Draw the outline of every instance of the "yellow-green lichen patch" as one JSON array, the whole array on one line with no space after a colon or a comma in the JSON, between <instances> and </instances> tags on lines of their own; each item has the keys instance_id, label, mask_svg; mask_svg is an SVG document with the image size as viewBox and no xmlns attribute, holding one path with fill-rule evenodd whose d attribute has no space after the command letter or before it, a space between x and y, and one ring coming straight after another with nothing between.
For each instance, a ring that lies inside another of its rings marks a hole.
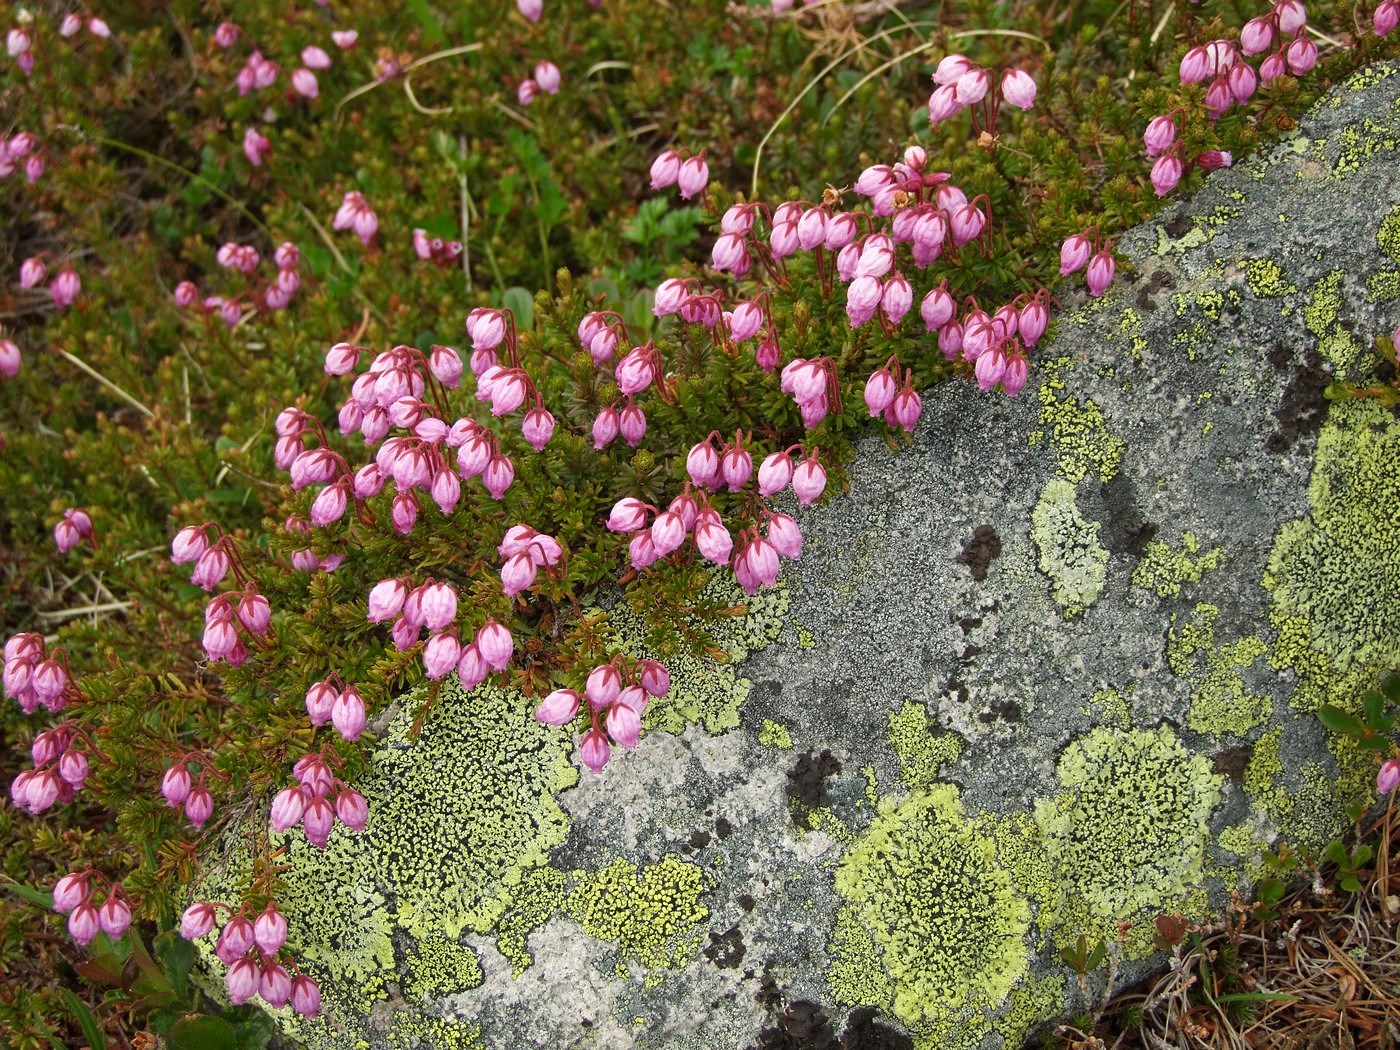
<instances>
[{"instance_id":1,"label":"yellow-green lichen patch","mask_svg":"<svg viewBox=\"0 0 1400 1050\"><path fill-rule=\"evenodd\" d=\"M848 928L830 945L835 964L827 973L840 1000L855 1001L848 977L861 966L877 965L894 994L876 1005L891 1005L894 1013L918 1035L947 1041L971 1038L973 1046L989 1015L1000 1007L1029 966L1025 936L1029 926L1029 908L997 861L995 843L965 819L956 788L940 784L901 800L883 799L875 820L843 857L837 869L835 886L871 939L867 945Z\"/></svg>"},{"instance_id":2,"label":"yellow-green lichen patch","mask_svg":"<svg viewBox=\"0 0 1400 1050\"><path fill-rule=\"evenodd\" d=\"M1100 523L1086 521L1076 504L1074 484L1056 476L1048 481L1032 513L1031 538L1038 551L1038 568L1051 582L1053 597L1068 616L1080 615L1099 597L1106 577L1108 552L1099 541Z\"/></svg>"},{"instance_id":3,"label":"yellow-green lichen patch","mask_svg":"<svg viewBox=\"0 0 1400 1050\"><path fill-rule=\"evenodd\" d=\"M1129 699L1121 694L1118 690L1110 687L1096 691L1091 697L1083 713L1091 717L1097 715L1103 722L1126 728L1131 725L1131 709Z\"/></svg>"},{"instance_id":4,"label":"yellow-green lichen patch","mask_svg":"<svg viewBox=\"0 0 1400 1050\"><path fill-rule=\"evenodd\" d=\"M1012 992L1005 1013L994 1022L993 1031L1001 1035L1006 1047L1021 1046L1026 1035L1033 1026L1064 1013L1065 1005L1065 988L1066 978L1063 973L1055 972L1038 979L1025 978Z\"/></svg>"},{"instance_id":5,"label":"yellow-green lichen patch","mask_svg":"<svg viewBox=\"0 0 1400 1050\"><path fill-rule=\"evenodd\" d=\"M1303 310L1304 321L1308 331L1319 337L1318 350L1340 371L1344 371L1354 363L1356 355L1356 346L1343 329L1329 330L1337 320L1342 304L1341 290L1344 277L1343 270L1334 270L1314 283L1308 291L1308 301Z\"/></svg>"},{"instance_id":6,"label":"yellow-green lichen patch","mask_svg":"<svg viewBox=\"0 0 1400 1050\"><path fill-rule=\"evenodd\" d=\"M1400 296L1400 270L1390 269L1383 269L1375 272L1367 278L1368 302L1374 303L1381 302L1387 302Z\"/></svg>"},{"instance_id":7,"label":"yellow-green lichen patch","mask_svg":"<svg viewBox=\"0 0 1400 1050\"><path fill-rule=\"evenodd\" d=\"M1042 365L1044 378L1037 394L1041 404L1038 433L1048 433L1051 446L1057 457L1061 475L1075 484L1091 473L1106 483L1116 474L1125 446L1124 442L1109 433L1102 411L1093 400L1080 400L1064 392L1066 387L1062 374L1071 363L1069 358L1063 357ZM1031 443L1037 438L1032 434Z\"/></svg>"},{"instance_id":8,"label":"yellow-green lichen patch","mask_svg":"<svg viewBox=\"0 0 1400 1050\"><path fill-rule=\"evenodd\" d=\"M1280 751L1282 735L1282 728L1277 728L1262 735L1253 745L1253 752L1246 767L1242 782L1244 790L1257 807L1266 813L1276 821L1280 821L1293 812L1293 799L1281 782L1283 767Z\"/></svg>"},{"instance_id":9,"label":"yellow-green lichen patch","mask_svg":"<svg viewBox=\"0 0 1400 1050\"><path fill-rule=\"evenodd\" d=\"M758 735L758 741L762 746L772 747L783 750L788 750L792 748L793 742L790 734L786 727L774 721L765 719Z\"/></svg>"},{"instance_id":10,"label":"yellow-green lichen patch","mask_svg":"<svg viewBox=\"0 0 1400 1050\"><path fill-rule=\"evenodd\" d=\"M1297 290L1288 280L1282 268L1273 260L1263 258L1246 261L1244 265L1248 287L1257 298L1270 298L1292 293Z\"/></svg>"},{"instance_id":11,"label":"yellow-green lichen patch","mask_svg":"<svg viewBox=\"0 0 1400 1050\"><path fill-rule=\"evenodd\" d=\"M1202 602L1195 607L1195 617L1180 627L1173 627L1168 630L1167 659L1173 672L1190 682L1195 687L1187 722L1194 731L1215 735L1244 735L1264 722L1273 711L1272 700L1266 695L1250 693L1241 675L1269 652L1262 639L1250 635L1229 645L1216 645L1216 630L1219 608Z\"/></svg>"},{"instance_id":12,"label":"yellow-green lichen patch","mask_svg":"<svg viewBox=\"0 0 1400 1050\"><path fill-rule=\"evenodd\" d=\"M542 867L526 872L512 894L506 911L496 924L498 952L512 964L512 978L518 978L535 961L528 949L528 934L546 921L565 901L566 874L554 868Z\"/></svg>"},{"instance_id":13,"label":"yellow-green lichen patch","mask_svg":"<svg viewBox=\"0 0 1400 1050\"><path fill-rule=\"evenodd\" d=\"M881 960L881 951L869 929L861 923L861 909L853 903L844 903L839 907L832 929L832 938L829 948L833 961L826 974L836 1002L848 1006L879 1004L886 1006L892 1002L894 993L893 986Z\"/></svg>"},{"instance_id":14,"label":"yellow-green lichen patch","mask_svg":"<svg viewBox=\"0 0 1400 1050\"><path fill-rule=\"evenodd\" d=\"M1033 905L1033 918L1042 929L1053 924L1062 904L1064 888L1062 877L1046 848L1039 827L1028 813L1014 813L1007 816L983 814L976 823L977 829L995 842L997 862L1010 874L1014 887Z\"/></svg>"},{"instance_id":15,"label":"yellow-green lichen patch","mask_svg":"<svg viewBox=\"0 0 1400 1050\"><path fill-rule=\"evenodd\" d=\"M1400 205L1394 206L1381 223L1377 235L1378 247L1396 263L1400 263Z\"/></svg>"},{"instance_id":16,"label":"yellow-green lichen patch","mask_svg":"<svg viewBox=\"0 0 1400 1050\"><path fill-rule=\"evenodd\" d=\"M440 998L459 993L481 985L484 977L480 962L471 948L439 936L430 936L415 941L413 947L406 951L403 970L400 979L404 995L411 1001L421 1002L430 998Z\"/></svg>"},{"instance_id":17,"label":"yellow-green lichen patch","mask_svg":"<svg viewBox=\"0 0 1400 1050\"><path fill-rule=\"evenodd\" d=\"M641 867L621 857L595 872L573 871L575 885L567 900L566 909L591 936L616 943L623 960L637 962L649 969L680 969L699 951L700 937L694 928L710 915L701 898L711 881L702 869L669 853L659 863Z\"/></svg>"},{"instance_id":18,"label":"yellow-green lichen patch","mask_svg":"<svg viewBox=\"0 0 1400 1050\"><path fill-rule=\"evenodd\" d=\"M1245 821L1225 828L1219 834L1216 841L1219 848L1233 854L1243 860L1245 877L1255 881L1268 873L1262 859L1263 853L1270 845L1267 837L1255 821Z\"/></svg>"},{"instance_id":19,"label":"yellow-green lichen patch","mask_svg":"<svg viewBox=\"0 0 1400 1050\"><path fill-rule=\"evenodd\" d=\"M962 752L962 740L956 733L944 732L934 736L926 707L922 704L907 700L902 708L889 716L889 740L900 761L902 779L910 789L930 787L937 781L942 766L956 761Z\"/></svg>"},{"instance_id":20,"label":"yellow-green lichen patch","mask_svg":"<svg viewBox=\"0 0 1400 1050\"><path fill-rule=\"evenodd\" d=\"M1135 585L1153 590L1161 597L1180 598L1183 585L1199 583L1205 574L1218 568L1223 560L1222 548L1216 547L1203 554L1197 537L1189 530L1182 533L1181 550L1174 550L1165 543L1158 541L1151 542L1133 574L1132 581Z\"/></svg>"},{"instance_id":21,"label":"yellow-green lichen patch","mask_svg":"<svg viewBox=\"0 0 1400 1050\"><path fill-rule=\"evenodd\" d=\"M1341 148L1333 167L1334 178L1343 179L1361 169L1379 152L1394 152L1400 144L1391 129L1370 118L1364 118L1359 126L1354 125L1344 128L1341 135Z\"/></svg>"},{"instance_id":22,"label":"yellow-green lichen patch","mask_svg":"<svg viewBox=\"0 0 1400 1050\"><path fill-rule=\"evenodd\" d=\"M1207 758L1189 753L1166 725L1150 730L1093 729L1067 746L1056 766L1062 792L1053 798L1037 800L1034 812L1048 851L1066 880L1063 927L1069 935L1079 932L1080 922L1092 928L1095 918L1106 925L1169 906L1186 897L1202 883L1205 848L1210 836L1209 817L1221 798L1223 778L1211 772Z\"/></svg>"},{"instance_id":23,"label":"yellow-green lichen patch","mask_svg":"<svg viewBox=\"0 0 1400 1050\"><path fill-rule=\"evenodd\" d=\"M415 704L407 703L388 733L399 744L383 748L375 756L374 771L362 787L370 803L370 822L362 838L365 875L391 889L399 903L398 921L417 936L442 935L455 940L465 928L487 933L507 907L508 900L524 871L546 864L548 850L565 840L569 821L554 796L578 782L564 731L538 724L526 697L486 686L465 693L454 675L443 681L441 691L417 741L408 738Z\"/></svg>"},{"instance_id":24,"label":"yellow-green lichen patch","mask_svg":"<svg viewBox=\"0 0 1400 1050\"><path fill-rule=\"evenodd\" d=\"M1400 662L1400 426L1393 413L1371 400L1335 401L1319 438L1308 489L1310 512L1306 518L1286 524L1277 535L1264 580L1281 614L1306 617L1314 644L1342 670L1369 664L1393 666Z\"/></svg>"},{"instance_id":25,"label":"yellow-green lichen patch","mask_svg":"<svg viewBox=\"0 0 1400 1050\"><path fill-rule=\"evenodd\" d=\"M750 680L737 677L731 667L776 641L782 633L791 602L785 584L747 597L729 573L715 572L697 597L696 606L718 611L689 625L690 629L707 634L729 663L722 663L684 647L663 660L672 678L669 694L652 702L644 717L644 727L679 734L690 724L698 724L712 734L738 726L740 709L750 690ZM647 644L647 625L642 615L624 603L609 612L609 625L616 649L635 658L660 658Z\"/></svg>"},{"instance_id":26,"label":"yellow-green lichen patch","mask_svg":"<svg viewBox=\"0 0 1400 1050\"><path fill-rule=\"evenodd\" d=\"M1214 289L1204 289L1196 296L1196 303L1208 321L1219 322L1225 302L1222 292Z\"/></svg>"},{"instance_id":27,"label":"yellow-green lichen patch","mask_svg":"<svg viewBox=\"0 0 1400 1050\"><path fill-rule=\"evenodd\" d=\"M1290 699L1290 705L1299 711L1316 712L1323 704L1332 703L1346 708L1360 705L1358 699L1374 680L1374 669L1366 665L1356 666L1346 671L1339 671L1332 660L1314 646L1308 617L1300 615L1289 615L1274 607L1270 614L1276 636L1270 655L1270 665L1276 669L1291 671L1297 680Z\"/></svg>"},{"instance_id":28,"label":"yellow-green lichen patch","mask_svg":"<svg viewBox=\"0 0 1400 1050\"><path fill-rule=\"evenodd\" d=\"M397 1010L393 1016L391 1029L386 1035L386 1045L394 1050L416 1050L423 1047L431 1047L435 1050L482 1050L481 1029L478 1024L452 1019L418 1015Z\"/></svg>"}]
</instances>

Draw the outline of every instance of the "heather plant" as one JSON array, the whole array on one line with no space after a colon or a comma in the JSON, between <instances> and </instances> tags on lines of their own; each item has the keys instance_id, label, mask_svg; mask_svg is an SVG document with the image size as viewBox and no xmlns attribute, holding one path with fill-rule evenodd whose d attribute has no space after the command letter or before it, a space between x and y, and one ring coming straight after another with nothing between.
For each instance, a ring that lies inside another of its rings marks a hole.
<instances>
[{"instance_id":1,"label":"heather plant","mask_svg":"<svg viewBox=\"0 0 1400 1050\"><path fill-rule=\"evenodd\" d=\"M716 573L744 594L772 586L803 545L793 507L836 496L854 440L876 426L893 445L918 438L923 390L940 381L974 382L992 398L1019 394L1059 301L1120 279L1112 237L1152 212L1160 196L1253 148L1336 77L1395 46L1387 3L1350 47L1344 5L1081 5L1060 16L1028 4L867 11L843 4L689 5L687 34L656 33L654 4L522 2L358 10L240 4L235 23L177 3L168 26L115 7L108 15L16 11L1 88L11 119L0 158L13 274L0 353L0 474L12 496L6 525L5 774L12 804L0 811L5 885L17 902L0 925L0 1018L20 1046L41 1046L76 1022L91 1044L144 1027L194 1046L209 1003L185 978L195 959L186 942L215 934L226 999L316 1012L320 996L276 907L279 874L268 834L298 828L317 847L374 819L354 785L383 714L414 687L456 674L468 688L490 679L518 690L540 721L571 729L581 765L621 777L612 748L634 748L671 691L666 659L683 648L717 652L704 624L732 610L709 596ZM212 834L241 826L259 860L240 901L191 901L186 893ZM624 650L594 596L616 590L647 623L646 652ZM247 1007L220 1020L253 1044L263 1029ZM88 984L52 990L74 958ZM1269 52L1251 85L1245 58Z\"/></svg>"}]
</instances>

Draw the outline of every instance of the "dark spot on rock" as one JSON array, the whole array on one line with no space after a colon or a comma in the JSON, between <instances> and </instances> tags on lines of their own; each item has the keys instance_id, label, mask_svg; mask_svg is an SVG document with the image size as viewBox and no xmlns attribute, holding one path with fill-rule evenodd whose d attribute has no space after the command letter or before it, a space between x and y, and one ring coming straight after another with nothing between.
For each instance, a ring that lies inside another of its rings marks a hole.
<instances>
[{"instance_id":1,"label":"dark spot on rock","mask_svg":"<svg viewBox=\"0 0 1400 1050\"><path fill-rule=\"evenodd\" d=\"M956 563L969 565L974 580L980 582L986 580L989 564L1001 554L1001 542L994 528L989 524L981 524L974 529L972 537L955 559Z\"/></svg>"},{"instance_id":2,"label":"dark spot on rock","mask_svg":"<svg viewBox=\"0 0 1400 1050\"><path fill-rule=\"evenodd\" d=\"M969 644L965 646L960 658L961 662L964 664L970 663L976 656L982 652L981 647Z\"/></svg>"},{"instance_id":3,"label":"dark spot on rock","mask_svg":"<svg viewBox=\"0 0 1400 1050\"><path fill-rule=\"evenodd\" d=\"M786 792L791 803L792 819L796 826L811 829L810 817L811 811L823 805L827 800L825 778L841 773L841 763L834 757L829 749L824 749L819 755L809 752L799 755L792 769L787 772Z\"/></svg>"},{"instance_id":4,"label":"dark spot on rock","mask_svg":"<svg viewBox=\"0 0 1400 1050\"><path fill-rule=\"evenodd\" d=\"M1104 544L1111 552L1139 557L1145 552L1148 544L1157 532L1157 527L1147 520L1141 509L1135 485L1128 475L1121 473L1083 495L1081 506L1085 515L1101 524L1101 537Z\"/></svg>"},{"instance_id":5,"label":"dark spot on rock","mask_svg":"<svg viewBox=\"0 0 1400 1050\"><path fill-rule=\"evenodd\" d=\"M968 703L970 695L966 685L955 676L949 679L944 687L947 692L955 695L959 702Z\"/></svg>"},{"instance_id":6,"label":"dark spot on rock","mask_svg":"<svg viewBox=\"0 0 1400 1050\"><path fill-rule=\"evenodd\" d=\"M1190 231L1192 223L1190 215L1183 210L1164 225L1165 232L1173 239L1178 239L1184 236Z\"/></svg>"},{"instance_id":7,"label":"dark spot on rock","mask_svg":"<svg viewBox=\"0 0 1400 1050\"><path fill-rule=\"evenodd\" d=\"M963 617L957 621L958 625L965 635L970 634L973 630L982 625L983 621L981 617Z\"/></svg>"},{"instance_id":8,"label":"dark spot on rock","mask_svg":"<svg viewBox=\"0 0 1400 1050\"><path fill-rule=\"evenodd\" d=\"M848 1017L846 1027L841 1037L841 1047L845 1050L913 1050L913 1042L911 1038L887 1026L877 1023L874 1019L878 1012L875 1007L865 1006L854 1009Z\"/></svg>"},{"instance_id":9,"label":"dark spot on rock","mask_svg":"<svg viewBox=\"0 0 1400 1050\"><path fill-rule=\"evenodd\" d=\"M737 898L737 902L744 912L751 912L754 908L756 904L755 898L751 895L747 893L741 893Z\"/></svg>"},{"instance_id":10,"label":"dark spot on rock","mask_svg":"<svg viewBox=\"0 0 1400 1050\"><path fill-rule=\"evenodd\" d=\"M737 969L742 962L747 950L737 924L721 934L709 931L710 945L703 949L703 955L718 967L724 969Z\"/></svg>"},{"instance_id":11,"label":"dark spot on rock","mask_svg":"<svg viewBox=\"0 0 1400 1050\"><path fill-rule=\"evenodd\" d=\"M981 723L988 724L998 719L1011 723L1019 723L1022 717L1022 710L1019 704L1013 701L1003 701L993 704L989 710L979 713L978 718Z\"/></svg>"},{"instance_id":12,"label":"dark spot on rock","mask_svg":"<svg viewBox=\"0 0 1400 1050\"><path fill-rule=\"evenodd\" d=\"M759 989L755 994L755 1001L771 1011L781 1000L781 990L775 978L767 971L773 964L772 960L766 960L765 965L765 972L761 980Z\"/></svg>"},{"instance_id":13,"label":"dark spot on rock","mask_svg":"<svg viewBox=\"0 0 1400 1050\"><path fill-rule=\"evenodd\" d=\"M830 1019L823 1008L818 1004L805 1000L799 1000L790 1004L777 1019L776 1025L760 1031L757 1050L841 1050L841 1045L831 1027Z\"/></svg>"},{"instance_id":14,"label":"dark spot on rock","mask_svg":"<svg viewBox=\"0 0 1400 1050\"><path fill-rule=\"evenodd\" d=\"M580 1024L583 1028L588 1029L592 1027L594 1022L590 1019L586 1017L581 1019Z\"/></svg>"},{"instance_id":15,"label":"dark spot on rock","mask_svg":"<svg viewBox=\"0 0 1400 1050\"><path fill-rule=\"evenodd\" d=\"M1224 775L1237 784L1242 784L1246 770L1254 752L1254 746L1247 744L1222 750L1213 756L1212 767L1213 772Z\"/></svg>"},{"instance_id":16,"label":"dark spot on rock","mask_svg":"<svg viewBox=\"0 0 1400 1050\"><path fill-rule=\"evenodd\" d=\"M708 846L711 840L711 836L709 832L702 830L697 830L689 837L689 844L692 849L698 850Z\"/></svg>"},{"instance_id":17,"label":"dark spot on rock","mask_svg":"<svg viewBox=\"0 0 1400 1050\"><path fill-rule=\"evenodd\" d=\"M1327 410L1327 401L1323 393L1332 378L1316 351L1308 349L1300 366L1295 370L1284 391L1280 405L1274 413L1279 428L1264 442L1268 451L1279 454L1289 449L1300 437L1315 433L1320 427Z\"/></svg>"},{"instance_id":18,"label":"dark spot on rock","mask_svg":"<svg viewBox=\"0 0 1400 1050\"><path fill-rule=\"evenodd\" d=\"M725 817L721 816L714 820L715 833L720 840L724 840L731 834L733 829L731 824Z\"/></svg>"},{"instance_id":19,"label":"dark spot on rock","mask_svg":"<svg viewBox=\"0 0 1400 1050\"><path fill-rule=\"evenodd\" d=\"M1279 371L1284 371L1292 359L1292 350L1281 341L1276 341L1266 356L1269 363L1273 368Z\"/></svg>"}]
</instances>

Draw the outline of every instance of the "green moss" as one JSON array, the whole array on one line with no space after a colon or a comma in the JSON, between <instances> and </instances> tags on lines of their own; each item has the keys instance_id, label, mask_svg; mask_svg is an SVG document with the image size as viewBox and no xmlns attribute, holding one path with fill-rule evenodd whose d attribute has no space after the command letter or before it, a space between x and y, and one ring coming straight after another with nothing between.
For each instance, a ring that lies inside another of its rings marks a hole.
<instances>
[{"instance_id":1,"label":"green moss","mask_svg":"<svg viewBox=\"0 0 1400 1050\"><path fill-rule=\"evenodd\" d=\"M1189 753L1167 726L1151 730L1093 729L1070 744L1061 755L1056 771L1063 790L1057 797L1036 801L1035 818L1049 852L1066 879L1064 929L1076 933L1077 920L1127 921L1187 896L1202 881L1204 851L1209 838L1209 817L1221 798L1222 778L1212 773L1207 758Z\"/></svg>"},{"instance_id":2,"label":"green moss","mask_svg":"<svg viewBox=\"0 0 1400 1050\"><path fill-rule=\"evenodd\" d=\"M1219 608L1202 602L1195 607L1196 617L1182 626L1168 629L1167 662L1174 673L1190 681L1194 688L1188 723L1194 731L1215 735L1243 735L1264 722L1273 711L1270 696L1249 693L1242 674L1270 651L1260 638L1249 636L1224 646L1216 644L1216 624Z\"/></svg>"},{"instance_id":3,"label":"green moss","mask_svg":"<svg viewBox=\"0 0 1400 1050\"><path fill-rule=\"evenodd\" d=\"M765 719L762 727L758 735L758 741L761 745L785 750L792 749L793 742L789 731L779 723Z\"/></svg>"},{"instance_id":4,"label":"green moss","mask_svg":"<svg viewBox=\"0 0 1400 1050\"><path fill-rule=\"evenodd\" d=\"M596 872L576 871L571 874L577 882L566 903L566 909L590 935L616 943L623 960L633 960L650 969L683 967L699 951L700 939L694 928L710 915L701 898L711 881L701 868L668 853L659 863L641 867L621 857Z\"/></svg>"},{"instance_id":5,"label":"green moss","mask_svg":"<svg viewBox=\"0 0 1400 1050\"><path fill-rule=\"evenodd\" d=\"M909 788L915 789L932 786L937 780L942 766L956 761L962 752L962 741L956 733L933 734L926 707L922 704L907 700L902 708L889 716L889 740L901 762L901 776Z\"/></svg>"},{"instance_id":6,"label":"green moss","mask_svg":"<svg viewBox=\"0 0 1400 1050\"><path fill-rule=\"evenodd\" d=\"M1390 411L1371 400L1334 402L1319 438L1308 490L1311 513L1279 530L1264 579L1282 615L1306 618L1313 644L1343 671L1358 665L1395 665L1400 662L1400 425Z\"/></svg>"},{"instance_id":7,"label":"green moss","mask_svg":"<svg viewBox=\"0 0 1400 1050\"><path fill-rule=\"evenodd\" d=\"M1133 572L1132 581L1135 585L1153 590L1161 597L1179 598L1184 584L1198 584L1205 574L1218 568L1224 559L1221 548L1215 547L1204 554L1200 554L1200 544L1193 532L1185 531L1182 535L1182 549L1174 550L1164 542L1152 541Z\"/></svg>"},{"instance_id":8,"label":"green moss","mask_svg":"<svg viewBox=\"0 0 1400 1050\"><path fill-rule=\"evenodd\" d=\"M939 785L899 801L885 799L874 822L840 861L835 887L853 913L830 947L835 961L828 975L839 1000L864 1002L887 981L893 997L879 999L919 1036L950 1047L976 1044L990 1012L997 1010L1027 970L1028 903L1014 891L1009 874L997 863L995 843L965 820L956 788ZM861 977L862 968L875 968L884 976ZM853 925L865 928L868 941L853 933Z\"/></svg>"},{"instance_id":9,"label":"green moss","mask_svg":"<svg viewBox=\"0 0 1400 1050\"><path fill-rule=\"evenodd\" d=\"M1282 268L1272 259L1262 259L1248 260L1244 263L1248 287L1257 298L1270 298L1292 293L1297 290L1288 280Z\"/></svg>"},{"instance_id":10,"label":"green moss","mask_svg":"<svg viewBox=\"0 0 1400 1050\"><path fill-rule=\"evenodd\" d=\"M1051 581L1053 597L1068 617L1081 614L1099 597L1106 577L1108 552L1099 542L1100 524L1086 521L1077 508L1074 485L1059 477L1048 480L1032 513L1031 538L1038 551L1038 568Z\"/></svg>"},{"instance_id":11,"label":"green moss","mask_svg":"<svg viewBox=\"0 0 1400 1050\"><path fill-rule=\"evenodd\" d=\"M484 976L477 954L468 947L439 936L434 936L415 941L410 949L406 951L401 980L404 994L412 1000L421 1001L430 997L439 998L459 993L483 984Z\"/></svg>"},{"instance_id":12,"label":"green moss","mask_svg":"<svg viewBox=\"0 0 1400 1050\"><path fill-rule=\"evenodd\" d=\"M1039 425L1048 434L1063 477L1075 483L1092 473L1105 483L1115 475L1125 447L1124 442L1109 433L1101 408L1091 400L1079 400L1066 393L1062 372L1071 364L1068 357L1044 363L1044 379L1037 392L1041 405Z\"/></svg>"},{"instance_id":13,"label":"green moss","mask_svg":"<svg viewBox=\"0 0 1400 1050\"><path fill-rule=\"evenodd\" d=\"M512 977L517 978L535 961L528 950L527 935L542 924L564 903L567 878L564 872L547 866L526 872L511 897L508 909L497 923L497 949L512 965Z\"/></svg>"},{"instance_id":14,"label":"green moss","mask_svg":"<svg viewBox=\"0 0 1400 1050\"><path fill-rule=\"evenodd\" d=\"M673 683L667 696L653 700L644 717L644 727L679 734L690 724L698 724L712 734L739 726L739 711L748 694L751 682L736 675L731 667L776 641L782 632L791 601L785 584L747 597L729 573L714 573L696 601L706 608L743 610L742 615L716 615L691 625L708 633L729 663L721 663L685 649L664 658ZM623 603L610 611L609 624L616 649L635 658L660 658L646 645L647 627L642 615Z\"/></svg>"}]
</instances>

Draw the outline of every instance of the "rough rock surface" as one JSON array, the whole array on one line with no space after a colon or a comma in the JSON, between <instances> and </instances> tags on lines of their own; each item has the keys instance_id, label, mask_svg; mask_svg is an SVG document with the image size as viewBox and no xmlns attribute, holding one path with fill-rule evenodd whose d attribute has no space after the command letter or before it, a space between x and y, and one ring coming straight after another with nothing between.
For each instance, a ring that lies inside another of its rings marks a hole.
<instances>
[{"instance_id":1,"label":"rough rock surface","mask_svg":"<svg viewBox=\"0 0 1400 1050\"><path fill-rule=\"evenodd\" d=\"M773 591L714 629L734 663L673 662L674 696L654 705L640 748L580 780L565 733L535 725L519 696L445 689L415 741L409 702L380 736L369 782L370 828L359 838L338 830L324 853L288 835L290 945L326 990L325 1018L286 1024L312 1047L964 1048L1014 1046L1032 1024L1062 1014L1076 985L1054 954L1081 935L1112 940L1122 922L1127 969L1151 965L1152 919L1162 912L1204 917L1259 873L1261 851L1282 842L1325 843L1374 774L1365 757L1323 734L1313 712L1325 700L1353 706L1381 669L1400 661L1400 420L1371 401L1324 402L1329 377L1371 378L1381 361L1371 341L1400 320L1400 69L1379 67L1342 86L1269 154L1212 175L1203 190L1119 242L1132 267L1105 297L1067 312L1016 402L957 383L928 392L916 443L895 453L872 437L851 474L851 494L801 514L807 550ZM640 625L625 605L613 609L615 628L640 651Z\"/></svg>"}]
</instances>

